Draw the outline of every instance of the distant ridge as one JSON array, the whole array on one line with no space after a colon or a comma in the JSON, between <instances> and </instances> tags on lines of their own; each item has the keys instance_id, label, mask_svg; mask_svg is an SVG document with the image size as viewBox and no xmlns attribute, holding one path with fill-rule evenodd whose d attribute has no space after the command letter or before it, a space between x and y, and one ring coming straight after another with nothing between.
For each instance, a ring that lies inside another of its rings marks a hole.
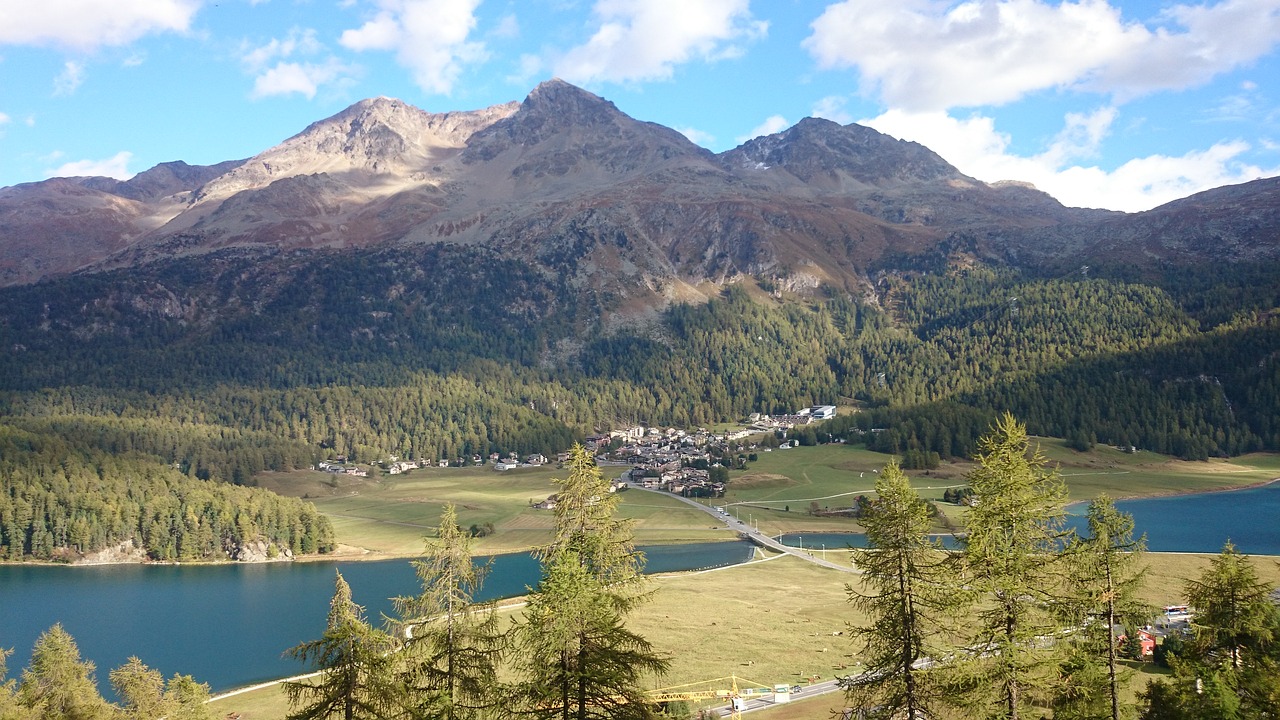
<instances>
[{"instance_id":1,"label":"distant ridge","mask_svg":"<svg viewBox=\"0 0 1280 720\"><path fill-rule=\"evenodd\" d=\"M1280 180L1271 179L1205 192L1144 213L1129 214L1068 208L1023 182L988 184L966 176L923 145L894 139L867 127L807 118L785 131L757 138L716 156L672 129L631 118L607 100L556 78L536 86L524 100L478 110L431 113L391 98L365 99L246 160L200 166L166 162L123 182L107 178L59 178L0 189L0 285L26 284L49 277L233 249L249 251L327 250L447 243L479 244L575 277L579 285L615 287L626 296L660 304L673 287L722 282L740 275L798 278L848 288L867 285L869 270L884 258L950 252L962 238L966 252L998 262L1049 266L1086 261L1143 264L1275 260L1280 253Z\"/></svg>"}]
</instances>

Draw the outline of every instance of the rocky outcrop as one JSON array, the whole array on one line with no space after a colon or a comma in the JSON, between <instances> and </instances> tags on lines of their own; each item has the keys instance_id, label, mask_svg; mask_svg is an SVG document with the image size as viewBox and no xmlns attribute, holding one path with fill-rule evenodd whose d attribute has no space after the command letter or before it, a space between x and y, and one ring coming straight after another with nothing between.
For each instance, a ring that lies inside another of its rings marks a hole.
<instances>
[{"instance_id":1,"label":"rocky outcrop","mask_svg":"<svg viewBox=\"0 0 1280 720\"><path fill-rule=\"evenodd\" d=\"M236 561L248 563L271 562L292 561L294 557L292 551L287 548L282 549L263 539L241 543L229 549L228 554L229 558Z\"/></svg>"},{"instance_id":2,"label":"rocky outcrop","mask_svg":"<svg viewBox=\"0 0 1280 720\"><path fill-rule=\"evenodd\" d=\"M78 565L92 565L142 563L147 560L146 551L140 546L136 545L131 538L117 545L97 552L86 554L72 563Z\"/></svg>"}]
</instances>

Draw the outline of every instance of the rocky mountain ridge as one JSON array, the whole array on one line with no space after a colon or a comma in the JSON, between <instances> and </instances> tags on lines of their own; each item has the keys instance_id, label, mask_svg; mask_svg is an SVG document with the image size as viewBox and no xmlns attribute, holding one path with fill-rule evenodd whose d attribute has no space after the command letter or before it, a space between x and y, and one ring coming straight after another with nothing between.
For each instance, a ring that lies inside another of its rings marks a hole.
<instances>
[{"instance_id":1,"label":"rocky mountain ridge","mask_svg":"<svg viewBox=\"0 0 1280 720\"><path fill-rule=\"evenodd\" d=\"M123 182L102 178L61 178L0 189L0 285L19 285L78 271L128 266L232 249L275 252L449 243L478 244L572 277L577 285L616 287L622 296L660 302L679 289L746 275L817 282L848 288L865 284L868 270L888 258L937 253L959 238L977 255L1002 262L1045 264L1086 261L1195 262L1210 258L1253 262L1280 256L1280 181L1273 179L1203 193L1145 213L1127 214L1064 207L1048 195L1018 183L988 184L966 176L929 149L861 127L811 118L716 156L673 130L631 118L604 99L557 79L538 85L525 100L473 111L430 113L387 97L361 101L249 159L204 167L168 162Z\"/></svg>"}]
</instances>

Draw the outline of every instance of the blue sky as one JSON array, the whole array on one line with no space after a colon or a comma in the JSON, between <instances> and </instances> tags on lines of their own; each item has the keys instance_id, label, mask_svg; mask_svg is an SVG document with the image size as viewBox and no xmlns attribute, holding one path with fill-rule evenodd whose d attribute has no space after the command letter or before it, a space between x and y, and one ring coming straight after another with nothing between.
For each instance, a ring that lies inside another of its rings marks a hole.
<instances>
[{"instance_id":1,"label":"blue sky","mask_svg":"<svg viewBox=\"0 0 1280 720\"><path fill-rule=\"evenodd\" d=\"M1280 174L1280 0L1225 0L1196 4L1144 1L932 0L164 0L6 0L0 3L0 187L60 175L98 174L124 178L170 159L205 164L252 156L364 97L393 96L430 111L467 110L523 98L538 82L557 76L602 95L633 117L673 127L718 152L812 116L865 124L894 136L919 141L977 179L1029 181L1069 205L1139 211L1207 188Z\"/></svg>"}]
</instances>

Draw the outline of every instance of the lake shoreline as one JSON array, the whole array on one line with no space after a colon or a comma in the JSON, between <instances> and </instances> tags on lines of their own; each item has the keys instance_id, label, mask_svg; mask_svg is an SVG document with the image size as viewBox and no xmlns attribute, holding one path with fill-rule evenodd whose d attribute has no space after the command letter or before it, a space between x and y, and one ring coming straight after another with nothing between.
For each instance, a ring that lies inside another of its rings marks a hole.
<instances>
[{"instance_id":1,"label":"lake shoreline","mask_svg":"<svg viewBox=\"0 0 1280 720\"><path fill-rule=\"evenodd\" d=\"M39 566L81 568L85 567L128 566L190 567L195 566L243 566L298 563L337 562L375 562L400 559L411 560L421 557L422 553L410 554L382 552L347 545L341 550L327 554L313 554L252 561L222 560L167 561L129 560L94 562L67 562L40 560L0 560L0 566ZM1280 477L1253 483L1246 483L1203 490L1182 490L1163 493L1112 496L1113 502L1229 493L1265 487L1280 482ZM491 557L535 551L536 545L522 548L506 548L476 555L476 557ZM1076 500L1062 506L1068 514L1075 514L1071 510L1088 504L1091 500ZM866 533L823 530L812 530L816 533L862 535ZM733 542L729 537L722 541L688 540L688 544L707 542ZM931 537L946 537L949 533L932 533ZM666 541L661 544L686 544L679 541ZM804 534L794 531L784 534Z\"/></svg>"},{"instance_id":2,"label":"lake shoreline","mask_svg":"<svg viewBox=\"0 0 1280 720\"><path fill-rule=\"evenodd\" d=\"M1116 502L1206 495L1221 494L1261 488L1280 482L1280 477L1253 483L1248 483L1226 486L1205 490L1177 490L1165 493L1112 496L1111 499ZM1092 500L1076 500L1063 505L1064 510L1069 510L1074 507L1088 504Z\"/></svg>"}]
</instances>

